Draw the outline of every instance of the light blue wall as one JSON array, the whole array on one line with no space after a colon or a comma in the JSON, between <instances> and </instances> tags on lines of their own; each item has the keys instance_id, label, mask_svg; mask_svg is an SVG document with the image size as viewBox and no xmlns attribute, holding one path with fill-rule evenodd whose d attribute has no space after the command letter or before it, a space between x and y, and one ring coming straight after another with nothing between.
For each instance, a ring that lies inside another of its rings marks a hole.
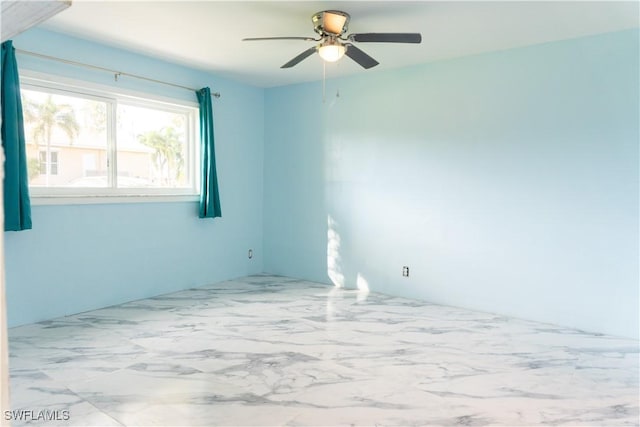
<instances>
[{"instance_id":1,"label":"light blue wall","mask_svg":"<svg viewBox=\"0 0 640 427\"><path fill-rule=\"evenodd\" d=\"M218 165L224 217L220 220L198 220L196 203L47 206L33 207L34 231L5 234L8 313L11 326L264 271L328 282L328 258L334 279L343 276L346 286L355 286L359 275L374 290L626 336L638 337L638 31L628 31L483 55L388 72L366 71L350 78L328 81L328 101L323 105L321 83L261 90L202 72L35 28L14 39L16 47L104 66L195 87L208 86L224 95L215 102ZM114 85L111 75L19 56L20 67ZM121 78L120 86L190 100L191 93ZM403 264L412 267L410 278L399 277ZM257 253L252 262L245 257L249 246Z\"/></svg>"},{"instance_id":2,"label":"light blue wall","mask_svg":"<svg viewBox=\"0 0 640 427\"><path fill-rule=\"evenodd\" d=\"M320 83L268 89L265 95L264 262L268 271L329 283L329 274L353 288L359 276L376 291L637 338L639 323L638 181L639 101L638 30L632 30L493 53L387 72L372 71L327 82L328 101L323 105ZM401 277L402 265L410 266L410 278Z\"/></svg>"},{"instance_id":3,"label":"light blue wall","mask_svg":"<svg viewBox=\"0 0 640 427\"><path fill-rule=\"evenodd\" d=\"M211 74L55 33L34 29L14 38L14 47L124 71L196 88L207 86L222 93L222 98L214 100L216 151L223 219L197 219L197 203L115 204L107 205L33 206L33 230L16 233L5 233L6 270L9 326L13 326L219 281L262 271L262 207L264 90L215 77ZM18 55L19 67L109 85L116 85L112 75ZM196 96L190 92L122 77L117 85L125 88L194 101ZM255 255L251 262L247 257L248 248L253 248Z\"/></svg>"}]
</instances>

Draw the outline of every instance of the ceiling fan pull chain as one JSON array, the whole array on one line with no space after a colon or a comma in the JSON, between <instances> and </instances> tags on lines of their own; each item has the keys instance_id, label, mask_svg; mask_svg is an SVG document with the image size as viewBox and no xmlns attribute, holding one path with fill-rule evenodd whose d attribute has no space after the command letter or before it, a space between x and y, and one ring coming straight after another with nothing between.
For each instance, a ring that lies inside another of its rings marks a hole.
<instances>
[{"instance_id":1,"label":"ceiling fan pull chain","mask_svg":"<svg viewBox=\"0 0 640 427\"><path fill-rule=\"evenodd\" d=\"M336 92L336 99L340 98L339 86L339 82L337 83ZM338 71L339 71L341 67L341 63L339 62L337 65ZM339 74L341 73L336 73Z\"/></svg>"},{"instance_id":2,"label":"ceiling fan pull chain","mask_svg":"<svg viewBox=\"0 0 640 427\"><path fill-rule=\"evenodd\" d=\"M326 63L327 62L323 61L323 74L322 91L322 95L323 103L327 102L326 101Z\"/></svg>"}]
</instances>

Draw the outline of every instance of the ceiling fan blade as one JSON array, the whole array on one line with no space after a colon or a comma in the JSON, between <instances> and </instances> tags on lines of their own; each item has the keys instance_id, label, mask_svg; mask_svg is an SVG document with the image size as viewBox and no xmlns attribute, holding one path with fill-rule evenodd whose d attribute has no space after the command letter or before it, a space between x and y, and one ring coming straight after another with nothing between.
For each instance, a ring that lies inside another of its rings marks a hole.
<instances>
[{"instance_id":1,"label":"ceiling fan blade","mask_svg":"<svg viewBox=\"0 0 640 427\"><path fill-rule=\"evenodd\" d=\"M360 49L353 45L349 43L345 44L346 48L345 54L364 68L367 69L371 68L379 64L377 61Z\"/></svg>"},{"instance_id":2,"label":"ceiling fan blade","mask_svg":"<svg viewBox=\"0 0 640 427\"><path fill-rule=\"evenodd\" d=\"M420 33L360 33L349 35L348 40L358 42L376 42L399 43L421 43L422 38Z\"/></svg>"},{"instance_id":3,"label":"ceiling fan blade","mask_svg":"<svg viewBox=\"0 0 640 427\"><path fill-rule=\"evenodd\" d=\"M316 52L317 48L318 47L314 46L306 50L285 64L280 67L283 68L290 68L296 65L303 60L310 56Z\"/></svg>"},{"instance_id":4,"label":"ceiling fan blade","mask_svg":"<svg viewBox=\"0 0 640 427\"><path fill-rule=\"evenodd\" d=\"M274 40L294 40L313 41L320 41L320 39L316 39L309 37L262 37L260 38L243 38L242 41L253 41Z\"/></svg>"}]
</instances>

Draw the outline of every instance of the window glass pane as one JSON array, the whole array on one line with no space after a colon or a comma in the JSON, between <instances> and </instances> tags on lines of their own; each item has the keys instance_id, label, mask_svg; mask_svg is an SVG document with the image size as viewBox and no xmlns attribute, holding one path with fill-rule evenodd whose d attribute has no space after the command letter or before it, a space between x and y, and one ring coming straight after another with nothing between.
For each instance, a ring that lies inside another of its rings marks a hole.
<instances>
[{"instance_id":1,"label":"window glass pane","mask_svg":"<svg viewBox=\"0 0 640 427\"><path fill-rule=\"evenodd\" d=\"M33 162L36 160L30 158L28 161L28 167L29 175L31 178L32 170L37 166L38 173L43 175L47 173L47 151L39 151L39 162ZM33 173L35 173L35 170L33 170ZM32 164L34 165L32 168Z\"/></svg>"},{"instance_id":2,"label":"window glass pane","mask_svg":"<svg viewBox=\"0 0 640 427\"><path fill-rule=\"evenodd\" d=\"M50 152L50 158L49 162L50 172L51 175L57 175L58 173L58 165L57 161L58 157L58 153L56 152Z\"/></svg>"},{"instance_id":3,"label":"window glass pane","mask_svg":"<svg viewBox=\"0 0 640 427\"><path fill-rule=\"evenodd\" d=\"M128 187L187 188L191 186L187 169L188 161L187 141L188 131L188 116L184 113L177 113L145 106L138 106L123 104L118 104L117 113L117 165L118 187L123 188Z\"/></svg>"},{"instance_id":4,"label":"window glass pane","mask_svg":"<svg viewBox=\"0 0 640 427\"><path fill-rule=\"evenodd\" d=\"M85 98L22 88L23 108L25 123L25 134L30 187L104 187L108 185L107 175L107 103ZM84 161L85 156L93 156L95 162L90 165Z\"/></svg>"}]
</instances>

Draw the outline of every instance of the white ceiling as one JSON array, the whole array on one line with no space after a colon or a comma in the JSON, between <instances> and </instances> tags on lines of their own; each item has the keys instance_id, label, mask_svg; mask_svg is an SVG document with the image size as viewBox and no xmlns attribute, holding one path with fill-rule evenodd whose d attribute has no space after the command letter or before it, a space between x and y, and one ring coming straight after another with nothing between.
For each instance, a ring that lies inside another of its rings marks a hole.
<instances>
[{"instance_id":1,"label":"white ceiling","mask_svg":"<svg viewBox=\"0 0 640 427\"><path fill-rule=\"evenodd\" d=\"M40 26L44 28L96 41L213 72L225 77L257 86L268 87L322 79L323 70L322 61L315 54L292 69L280 69L281 65L311 46L311 42L287 41L241 42L242 37L293 36L315 36L310 19L315 12L330 9L343 10L352 15L348 33L365 32L420 32L423 36L423 44L399 44L359 43L359 47L378 60L381 64L367 72L348 58L327 66L327 76L371 72L378 69L386 69L588 35L639 27L638 2L518 1L501 2L463 1L298 1L292 2L256 1L107 1L75 0L72 6Z\"/></svg>"}]
</instances>

